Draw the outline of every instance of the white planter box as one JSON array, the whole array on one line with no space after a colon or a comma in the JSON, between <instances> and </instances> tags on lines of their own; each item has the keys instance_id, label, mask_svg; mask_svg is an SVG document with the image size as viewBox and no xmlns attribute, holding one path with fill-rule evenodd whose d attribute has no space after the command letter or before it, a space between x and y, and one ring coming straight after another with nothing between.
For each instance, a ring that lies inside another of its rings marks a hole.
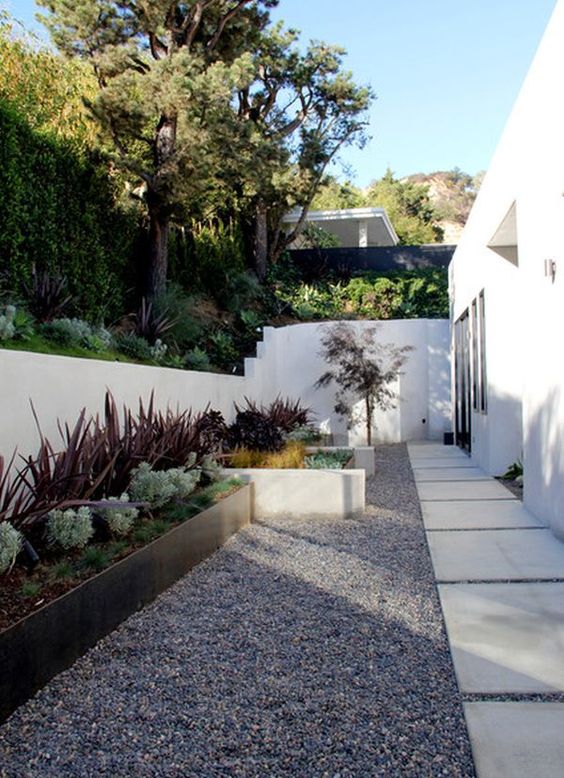
<instances>
[{"instance_id":1,"label":"white planter box","mask_svg":"<svg viewBox=\"0 0 564 778\"><path fill-rule=\"evenodd\" d=\"M252 512L254 519L278 517L297 518L318 518L323 517L346 518L362 513L365 508L365 471L361 469L331 470L303 469L239 469L231 468L224 471L226 475L239 476L243 481L252 483L254 492Z\"/></svg>"}]
</instances>

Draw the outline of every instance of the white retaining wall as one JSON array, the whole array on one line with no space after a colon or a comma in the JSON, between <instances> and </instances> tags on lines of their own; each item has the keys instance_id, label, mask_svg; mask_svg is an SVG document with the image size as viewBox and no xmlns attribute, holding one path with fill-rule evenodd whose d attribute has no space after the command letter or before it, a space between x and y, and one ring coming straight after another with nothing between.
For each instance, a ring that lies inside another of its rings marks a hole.
<instances>
[{"instance_id":1,"label":"white retaining wall","mask_svg":"<svg viewBox=\"0 0 564 778\"><path fill-rule=\"evenodd\" d=\"M395 409L385 412L377 411L373 433L375 442L393 442L442 438L442 433L451 429L450 384L449 325L447 320L397 320L379 322L379 338L384 343L392 343L398 346L413 346L395 388L400 399ZM366 442L362 426L348 432L346 423L334 413L334 388L316 389L315 382L329 368L320 355L322 334L326 324L308 323L278 329L264 328L264 343L259 345L259 359L249 366L265 401L272 400L277 395L298 397L316 413L316 422L335 435L335 444L362 445ZM359 329L374 326L375 322L355 322Z\"/></svg>"},{"instance_id":2,"label":"white retaining wall","mask_svg":"<svg viewBox=\"0 0 564 778\"><path fill-rule=\"evenodd\" d=\"M333 413L334 395L333 389L315 390L314 383L326 367L319 355L320 324L304 324L277 329L265 327L264 342L258 344L258 358L246 360L244 377L160 368L4 350L0 349L0 455L10 456L14 449L25 455L37 452L38 436L30 409L30 399L38 414L44 434L54 442L58 440L57 419L73 424L83 406L90 413L102 412L105 390L110 389L119 405L137 406L140 397L147 401L153 389L158 407L176 407L202 410L208 405L223 412L228 421L233 417L233 402L242 402L245 396L260 402L269 402L279 394L301 400L316 412L316 421L337 434L340 442L349 442L346 427ZM396 410L378 414L376 432L378 438L387 441L414 440L440 436L450 423L450 381L448 354L448 321L407 320L383 322L381 327L382 341L415 346L398 386L402 399ZM363 442L363 437L352 431L350 443Z\"/></svg>"}]
</instances>

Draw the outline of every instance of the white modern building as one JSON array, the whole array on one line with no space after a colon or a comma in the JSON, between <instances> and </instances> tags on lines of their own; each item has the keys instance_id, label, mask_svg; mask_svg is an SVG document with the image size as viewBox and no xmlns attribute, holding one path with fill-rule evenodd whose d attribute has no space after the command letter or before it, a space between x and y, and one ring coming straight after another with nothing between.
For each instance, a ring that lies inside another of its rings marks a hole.
<instances>
[{"instance_id":1,"label":"white modern building","mask_svg":"<svg viewBox=\"0 0 564 778\"><path fill-rule=\"evenodd\" d=\"M313 224L336 236L342 248L366 248L380 246L397 246L399 239L384 208L352 208L352 209L309 211L307 215L306 224ZM289 232L296 225L301 217L301 208L289 213L283 221ZM302 247L302 242L299 237L291 248L297 249Z\"/></svg>"},{"instance_id":2,"label":"white modern building","mask_svg":"<svg viewBox=\"0 0 564 778\"><path fill-rule=\"evenodd\" d=\"M564 72L564 0L559 1L504 132L449 270L453 327L454 399L454 425L457 443L467 449L478 465L494 476L501 474L515 461L522 460L524 467L524 498L527 508L564 539L564 102L562 98L562 80Z\"/></svg>"}]
</instances>

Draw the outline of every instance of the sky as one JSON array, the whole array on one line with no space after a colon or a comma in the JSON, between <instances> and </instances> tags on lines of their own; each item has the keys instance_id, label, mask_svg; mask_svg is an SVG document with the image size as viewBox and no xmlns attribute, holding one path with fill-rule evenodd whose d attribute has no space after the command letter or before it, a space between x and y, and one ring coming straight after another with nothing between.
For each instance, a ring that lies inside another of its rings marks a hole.
<instances>
[{"instance_id":1,"label":"sky","mask_svg":"<svg viewBox=\"0 0 564 778\"><path fill-rule=\"evenodd\" d=\"M490 160L554 7L555 0L374 0L281 0L272 17L302 31L303 42L313 39L341 45L346 49L345 68L352 71L357 82L371 85L377 97L370 114L370 142L363 150L347 149L342 155L344 165L332 171L341 178L350 177L358 186L365 186L391 168L397 176L459 168L471 175L487 168ZM34 17L36 10L34 0L0 0L0 7L6 7L29 27L39 29Z\"/></svg>"}]
</instances>

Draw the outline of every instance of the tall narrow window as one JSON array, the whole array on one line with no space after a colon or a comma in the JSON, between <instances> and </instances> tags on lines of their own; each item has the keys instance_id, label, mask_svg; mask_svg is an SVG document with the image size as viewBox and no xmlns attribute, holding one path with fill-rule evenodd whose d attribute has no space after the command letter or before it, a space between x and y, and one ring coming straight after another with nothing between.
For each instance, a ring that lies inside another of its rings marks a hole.
<instances>
[{"instance_id":1,"label":"tall narrow window","mask_svg":"<svg viewBox=\"0 0 564 778\"><path fill-rule=\"evenodd\" d=\"M480 358L479 362L480 368L479 383L480 389L479 410L484 413L487 413L487 380L486 357L485 303L485 291L481 290L478 300L479 302L478 308L480 347Z\"/></svg>"},{"instance_id":2,"label":"tall narrow window","mask_svg":"<svg viewBox=\"0 0 564 778\"><path fill-rule=\"evenodd\" d=\"M474 298L471 308L471 332L472 354L472 406L475 411L481 411L481 389L480 382L481 370L480 335L478 327L478 300Z\"/></svg>"}]
</instances>

